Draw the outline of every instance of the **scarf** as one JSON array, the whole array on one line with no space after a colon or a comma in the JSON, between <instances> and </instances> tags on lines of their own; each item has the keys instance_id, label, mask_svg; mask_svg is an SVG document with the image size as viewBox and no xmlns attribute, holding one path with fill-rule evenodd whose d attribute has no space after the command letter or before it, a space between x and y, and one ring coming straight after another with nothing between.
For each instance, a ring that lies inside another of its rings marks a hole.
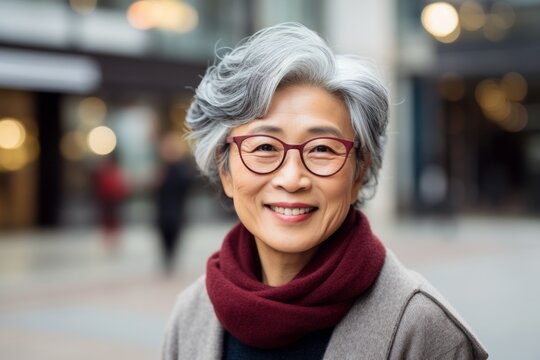
<instances>
[{"instance_id":1,"label":"scarf","mask_svg":"<svg viewBox=\"0 0 540 360\"><path fill-rule=\"evenodd\" d=\"M274 288L261 282L261 267L253 235L241 224L236 225L226 236L220 250L210 257L207 264L206 286L208 294L219 322L233 336L243 343L255 347L268 349L283 346L297 341L306 335L318 330L333 327L344 317L359 296L373 284L379 273L385 259L385 248L372 232L366 217L359 211L351 208L343 223L334 234L324 241L308 264L287 284Z\"/></svg>"}]
</instances>

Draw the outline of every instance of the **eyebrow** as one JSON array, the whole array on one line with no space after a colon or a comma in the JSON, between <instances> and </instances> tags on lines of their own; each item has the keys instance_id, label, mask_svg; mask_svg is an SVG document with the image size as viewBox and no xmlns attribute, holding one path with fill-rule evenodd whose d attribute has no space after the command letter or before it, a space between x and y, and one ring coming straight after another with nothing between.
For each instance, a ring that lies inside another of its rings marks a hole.
<instances>
[{"instance_id":1,"label":"eyebrow","mask_svg":"<svg viewBox=\"0 0 540 360\"><path fill-rule=\"evenodd\" d=\"M319 127L314 127L307 129L308 133L315 135L332 135L338 137L343 138L343 134L337 128L329 126L317 126ZM284 133L283 129L275 126L267 125L260 125L255 127L248 131L249 134L261 134L259 133L267 134L265 133L274 134L280 134Z\"/></svg>"},{"instance_id":2,"label":"eyebrow","mask_svg":"<svg viewBox=\"0 0 540 360\"><path fill-rule=\"evenodd\" d=\"M248 131L249 134L269 133L271 134L282 133L284 132L281 128L269 125L260 125L255 127Z\"/></svg>"},{"instance_id":3,"label":"eyebrow","mask_svg":"<svg viewBox=\"0 0 540 360\"><path fill-rule=\"evenodd\" d=\"M343 138L344 137L342 133L337 128L328 126L322 126L318 127L315 127L308 129L308 132L315 135L333 135L337 137Z\"/></svg>"}]
</instances>

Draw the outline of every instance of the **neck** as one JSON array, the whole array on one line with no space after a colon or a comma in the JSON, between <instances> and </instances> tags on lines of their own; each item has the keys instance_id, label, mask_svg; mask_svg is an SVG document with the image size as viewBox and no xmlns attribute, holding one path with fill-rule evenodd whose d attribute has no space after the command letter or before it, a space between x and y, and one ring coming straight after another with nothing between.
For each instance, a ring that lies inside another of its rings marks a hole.
<instances>
[{"instance_id":1,"label":"neck","mask_svg":"<svg viewBox=\"0 0 540 360\"><path fill-rule=\"evenodd\" d=\"M256 243L262 269L262 279L263 283L273 287L284 285L291 281L304 267L311 259L318 248L311 249L302 253L283 253L269 247L263 242L257 239L256 238Z\"/></svg>"}]
</instances>

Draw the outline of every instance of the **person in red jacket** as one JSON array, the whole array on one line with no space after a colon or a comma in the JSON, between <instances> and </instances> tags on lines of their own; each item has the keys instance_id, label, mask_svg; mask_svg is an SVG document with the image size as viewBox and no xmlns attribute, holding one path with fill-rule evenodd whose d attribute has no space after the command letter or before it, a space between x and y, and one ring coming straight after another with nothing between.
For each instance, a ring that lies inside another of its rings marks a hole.
<instances>
[{"instance_id":1,"label":"person in red jacket","mask_svg":"<svg viewBox=\"0 0 540 360\"><path fill-rule=\"evenodd\" d=\"M114 251L118 246L119 233L121 222L121 205L125 200L129 193L129 188L121 168L119 165L115 155L109 155L98 167L95 173L95 189L99 215L99 222L104 233L105 243L108 249Z\"/></svg>"}]
</instances>

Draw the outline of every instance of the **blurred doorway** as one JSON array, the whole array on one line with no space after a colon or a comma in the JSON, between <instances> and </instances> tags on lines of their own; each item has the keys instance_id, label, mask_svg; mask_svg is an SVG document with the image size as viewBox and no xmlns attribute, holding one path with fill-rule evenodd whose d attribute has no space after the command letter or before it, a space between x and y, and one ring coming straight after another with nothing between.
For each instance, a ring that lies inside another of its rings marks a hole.
<instances>
[{"instance_id":1,"label":"blurred doorway","mask_svg":"<svg viewBox=\"0 0 540 360\"><path fill-rule=\"evenodd\" d=\"M506 73L488 77L465 77L454 74L446 74L436 78L415 79L415 93L417 97L414 120L414 181L418 212L452 213L533 214L540 211L540 81L531 74Z\"/></svg>"},{"instance_id":2,"label":"blurred doorway","mask_svg":"<svg viewBox=\"0 0 540 360\"><path fill-rule=\"evenodd\" d=\"M37 206L36 202L38 167L36 162L39 153L38 132L34 111L35 107L35 97L29 92L10 90L0 90L0 229L10 229L34 226L37 216Z\"/></svg>"}]
</instances>

